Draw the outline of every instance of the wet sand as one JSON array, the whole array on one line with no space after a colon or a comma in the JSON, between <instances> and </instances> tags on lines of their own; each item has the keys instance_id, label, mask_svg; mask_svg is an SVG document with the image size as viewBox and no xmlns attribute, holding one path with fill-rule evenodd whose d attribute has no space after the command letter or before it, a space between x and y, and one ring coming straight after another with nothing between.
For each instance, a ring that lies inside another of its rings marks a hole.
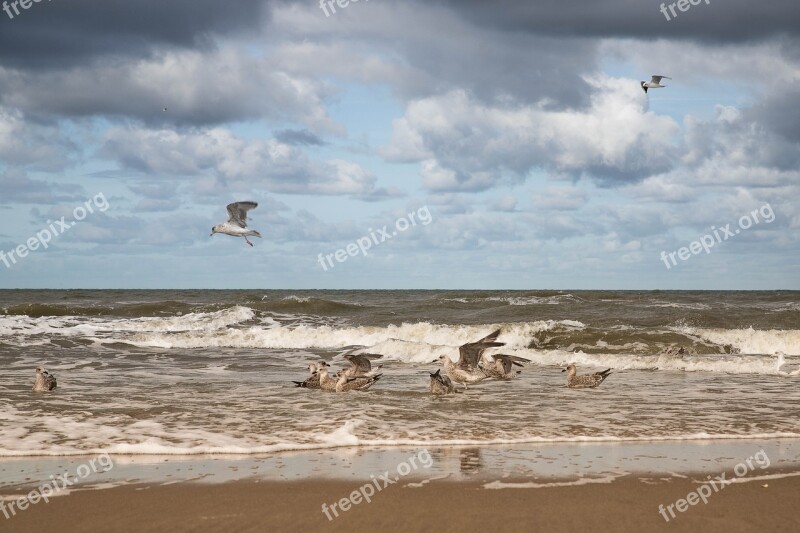
<instances>
[{"instance_id":1,"label":"wet sand","mask_svg":"<svg viewBox=\"0 0 800 533\"><path fill-rule=\"evenodd\" d=\"M118 532L123 533L205 531L211 532L318 531L370 531L374 530L460 532L491 528L496 531L702 531L706 532L797 531L800 527L796 504L800 496L800 476L732 484L709 498L706 505L701 502L666 522L658 511L659 504L668 505L699 487L691 477L656 481L629 476L608 483L561 487L490 490L481 482L432 481L419 487L395 483L375 495L370 504L363 501L329 521L321 508L345 497L362 484L353 480L308 482L245 481L217 484L185 483L162 486L125 486L106 490L80 491L39 504L6 521L0 514L0 531Z\"/></svg>"},{"instance_id":2,"label":"wet sand","mask_svg":"<svg viewBox=\"0 0 800 533\"><path fill-rule=\"evenodd\" d=\"M489 528L499 531L774 531L800 531L800 517L794 508L800 497L800 442L794 439L648 443L430 448L343 448L253 456L111 456L108 470L92 472L59 494L6 518L10 504L34 488L45 485L54 473L86 472L91 456L10 458L0 461L0 531L116 532L251 531L397 531L471 531ZM714 492L706 482L723 474L736 481ZM708 502L679 503L706 486ZM377 488L354 494L349 509L342 511L342 500L371 484Z\"/></svg>"}]
</instances>

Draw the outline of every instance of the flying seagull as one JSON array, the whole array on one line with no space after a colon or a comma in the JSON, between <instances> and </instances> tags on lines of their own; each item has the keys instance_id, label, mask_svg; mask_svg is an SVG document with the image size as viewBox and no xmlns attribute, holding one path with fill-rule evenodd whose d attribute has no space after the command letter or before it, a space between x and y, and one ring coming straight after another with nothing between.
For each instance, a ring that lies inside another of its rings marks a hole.
<instances>
[{"instance_id":1,"label":"flying seagull","mask_svg":"<svg viewBox=\"0 0 800 533\"><path fill-rule=\"evenodd\" d=\"M668 77L661 75L653 75L650 82L641 81L641 86L646 94L649 88L662 88L667 86L661 85L660 83L662 79L672 79Z\"/></svg>"},{"instance_id":2,"label":"flying seagull","mask_svg":"<svg viewBox=\"0 0 800 533\"><path fill-rule=\"evenodd\" d=\"M50 391L56 389L57 385L56 378L46 370L40 367L36 368L35 382L33 387L33 391L41 392L44 391Z\"/></svg>"},{"instance_id":3,"label":"flying seagull","mask_svg":"<svg viewBox=\"0 0 800 533\"><path fill-rule=\"evenodd\" d=\"M229 218L227 222L213 226L211 236L216 233L220 233L236 237L244 237L246 243L252 247L254 245L246 238L249 236L261 237L259 231L247 229L247 212L252 209L256 208L259 204L249 201L231 203L227 205L227 210L229 214Z\"/></svg>"},{"instance_id":4,"label":"flying seagull","mask_svg":"<svg viewBox=\"0 0 800 533\"><path fill-rule=\"evenodd\" d=\"M477 383L489 378L478 366L484 351L489 348L502 346L506 343L499 342L495 342L501 331L498 329L480 340L472 343L467 343L459 347L459 362L453 363L447 355L441 355L438 359L431 362L441 361L447 374L453 381L463 384L466 390L468 384Z\"/></svg>"},{"instance_id":5,"label":"flying seagull","mask_svg":"<svg viewBox=\"0 0 800 533\"><path fill-rule=\"evenodd\" d=\"M598 386L607 378L611 371L610 369L600 372L578 376L576 374L576 367L574 364L570 364L561 372L568 372L568 377L567 384L569 388L594 388Z\"/></svg>"}]
</instances>

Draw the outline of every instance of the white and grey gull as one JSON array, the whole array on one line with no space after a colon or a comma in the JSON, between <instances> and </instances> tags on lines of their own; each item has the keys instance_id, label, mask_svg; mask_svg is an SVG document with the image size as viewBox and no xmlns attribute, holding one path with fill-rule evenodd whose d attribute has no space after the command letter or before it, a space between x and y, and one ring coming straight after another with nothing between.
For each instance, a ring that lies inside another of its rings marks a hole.
<instances>
[{"instance_id":1,"label":"white and grey gull","mask_svg":"<svg viewBox=\"0 0 800 533\"><path fill-rule=\"evenodd\" d=\"M649 88L662 88L667 87L659 82L663 79L672 79L668 77L661 75L652 75L650 82L642 81L639 83L646 94Z\"/></svg>"},{"instance_id":2,"label":"white and grey gull","mask_svg":"<svg viewBox=\"0 0 800 533\"><path fill-rule=\"evenodd\" d=\"M247 237L252 236L261 238L261 234L257 231L247 228L247 213L258 206L257 202L247 201L235 202L227 205L227 209L229 218L227 222L213 226L211 231L211 236L217 233L220 233L236 237L243 237L248 245L253 246Z\"/></svg>"}]
</instances>

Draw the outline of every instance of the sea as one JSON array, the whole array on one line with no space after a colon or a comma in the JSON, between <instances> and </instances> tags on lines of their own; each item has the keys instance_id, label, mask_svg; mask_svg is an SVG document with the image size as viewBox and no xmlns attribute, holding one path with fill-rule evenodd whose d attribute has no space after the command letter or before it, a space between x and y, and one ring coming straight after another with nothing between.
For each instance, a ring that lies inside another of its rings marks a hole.
<instances>
[{"instance_id":1,"label":"sea","mask_svg":"<svg viewBox=\"0 0 800 533\"><path fill-rule=\"evenodd\" d=\"M677 442L716 439L800 439L800 291L560 291L102 290L1 290L0 307L0 457L72 456L103 453L123 455L263 455L287 451L350 447L487 446L551 443ZM431 396L428 376L440 366L433 361L443 353L456 360L459 345L477 340L499 328L503 346L492 350L528 359L517 378L509 381L485 381L455 395ZM351 351L371 354L384 375L369 391L337 394L294 386L308 376L307 364L324 359L335 368L346 366L342 355ZM567 389L563 366L575 362L580 373L612 369L610 377L596 390ZM36 366L44 367L58 378L58 389L46 394L31 391Z\"/></svg>"}]
</instances>

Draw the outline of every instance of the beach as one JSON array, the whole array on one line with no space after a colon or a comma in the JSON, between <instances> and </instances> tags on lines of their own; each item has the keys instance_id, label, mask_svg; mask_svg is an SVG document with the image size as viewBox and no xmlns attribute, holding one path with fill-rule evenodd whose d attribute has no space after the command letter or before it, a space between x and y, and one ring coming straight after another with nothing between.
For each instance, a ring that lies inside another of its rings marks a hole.
<instances>
[{"instance_id":1,"label":"beach","mask_svg":"<svg viewBox=\"0 0 800 533\"><path fill-rule=\"evenodd\" d=\"M0 385L0 530L27 531L58 525L60 531L322 531L374 529L454 531L486 526L508 531L531 529L614 531L664 530L793 531L798 525L790 504L797 500L800 463L798 294L791 292L513 291L1 291L0 360L6 370ZM431 396L427 386L440 354L457 360L460 346L498 331L496 352L521 358L520 373L509 380L487 380L451 395ZM368 391L337 394L295 386L308 376L307 364L324 361L333 368L345 368L347 353L367 353L383 377ZM597 389L568 389L563 367L574 362L580 374L611 368L611 375ZM58 378L58 388L48 392L31 392L34 368L44 367Z\"/></svg>"},{"instance_id":2,"label":"beach","mask_svg":"<svg viewBox=\"0 0 800 533\"><path fill-rule=\"evenodd\" d=\"M493 474L482 470L474 474L483 480L463 480L401 481L376 493L368 503L362 500L337 516L322 511L322 505L342 500L372 480L368 475L289 481L252 479L214 483L161 481L118 486L101 490L79 490L38 504L5 521L0 515L0 530L20 532L55 530L66 532L255 531L369 531L381 528L400 531L462 531L488 527L500 531L706 531L713 532L796 531L800 524L794 505L800 495L800 469L765 469L744 483L734 483L681 513L676 510L667 522L659 511L659 506L666 506L698 489L698 480L708 479L704 471L693 474L644 472L584 484L568 481L503 478L503 489L486 480ZM195 459L196 468L202 471L201 461Z\"/></svg>"}]
</instances>

